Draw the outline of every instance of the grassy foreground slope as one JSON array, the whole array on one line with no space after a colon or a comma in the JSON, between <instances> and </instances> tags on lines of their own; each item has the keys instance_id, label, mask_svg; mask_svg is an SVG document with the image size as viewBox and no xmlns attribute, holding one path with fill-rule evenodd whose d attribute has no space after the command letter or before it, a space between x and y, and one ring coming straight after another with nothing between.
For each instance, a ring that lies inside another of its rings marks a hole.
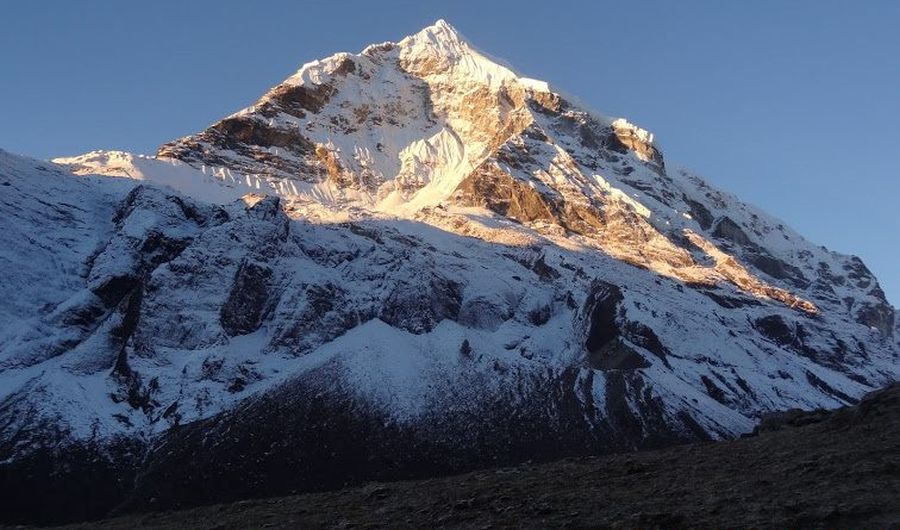
<instances>
[{"instance_id":1,"label":"grassy foreground slope","mask_svg":"<svg viewBox=\"0 0 900 530\"><path fill-rule=\"evenodd\" d=\"M202 507L178 512L138 514L67 527L113 529L154 528L242 529L249 528L421 528L425 527L486 528L686 527L813 527L900 528L900 384L896 384L851 407L832 412L790 413L766 421L757 436L732 441L684 446L663 450L574 459L423 480L373 484L351 489Z\"/></svg>"}]
</instances>

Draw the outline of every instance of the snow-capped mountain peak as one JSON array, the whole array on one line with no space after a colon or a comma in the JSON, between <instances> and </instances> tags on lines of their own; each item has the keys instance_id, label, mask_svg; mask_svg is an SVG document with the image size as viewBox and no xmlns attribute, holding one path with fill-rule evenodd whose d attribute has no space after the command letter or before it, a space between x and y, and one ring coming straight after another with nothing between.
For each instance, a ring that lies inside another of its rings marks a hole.
<instances>
[{"instance_id":1,"label":"snow-capped mountain peak","mask_svg":"<svg viewBox=\"0 0 900 530\"><path fill-rule=\"evenodd\" d=\"M470 48L468 43L464 41L456 29L443 19L439 19L433 24L424 28L417 33L406 37L398 42L398 46L404 50L409 55L427 55L440 56L449 60L457 60L462 56L470 53Z\"/></svg>"},{"instance_id":2,"label":"snow-capped mountain peak","mask_svg":"<svg viewBox=\"0 0 900 530\"><path fill-rule=\"evenodd\" d=\"M442 19L417 33L401 40L396 44L400 50L400 60L406 70L417 75L423 76L444 73L451 68L455 76L468 78L473 81L479 81L491 86L500 86L505 82L516 81L519 77L512 70L488 57L462 38L458 31Z\"/></svg>"},{"instance_id":3,"label":"snow-capped mountain peak","mask_svg":"<svg viewBox=\"0 0 900 530\"><path fill-rule=\"evenodd\" d=\"M471 47L447 21L442 20L396 43L388 42L368 47L359 54L342 53L308 63L252 105L219 122L206 131L163 146L157 155L158 159L183 160L209 175L220 177L228 187L262 188L283 196L304 196L327 202L355 202L373 209L412 212L444 201L474 167L481 163L494 147L534 121L526 104L526 94L541 92L541 98L555 98L546 83L522 77ZM127 173L126 169L80 158L58 159L78 172Z\"/></svg>"},{"instance_id":4,"label":"snow-capped mountain peak","mask_svg":"<svg viewBox=\"0 0 900 530\"><path fill-rule=\"evenodd\" d=\"M358 55L343 53L309 63L253 104L202 133L162 147L159 157L180 158L213 171L227 170L262 179L280 195L310 195L319 200L353 201L372 207L402 208L409 211L440 203L488 152L490 142L507 122L494 102L476 102L476 98L498 99L518 78L512 71L495 63L470 47L448 23L442 21L398 42L370 46ZM223 136L246 136L248 141L235 150Z\"/></svg>"},{"instance_id":5,"label":"snow-capped mountain peak","mask_svg":"<svg viewBox=\"0 0 900 530\"><path fill-rule=\"evenodd\" d=\"M208 453L230 483L253 462L273 470L284 459L312 471L284 477L284 488L306 487L323 461L322 477L371 477L387 470L416 470L410 443L441 471L500 460L649 446L700 438L722 438L749 431L760 414L776 409L839 406L899 376L895 313L863 262L810 243L783 223L664 159L650 132L623 119L603 118L540 81L525 78L466 43L448 23L440 21L412 36L307 63L253 104L190 136L165 143L153 157L103 151L56 161L84 178L68 175L61 168L0 153L0 191L15 198L0 203L0 247L8 272L0 294L10 302L0 326L0 459L16 463L27 477L35 454L59 455L60 444L91 452L141 476L137 489L157 487L152 474L185 476L184 485L203 480L183 470ZM121 442L143 454L139 465L109 449ZM164 487L144 492L149 499L172 495Z\"/></svg>"}]
</instances>

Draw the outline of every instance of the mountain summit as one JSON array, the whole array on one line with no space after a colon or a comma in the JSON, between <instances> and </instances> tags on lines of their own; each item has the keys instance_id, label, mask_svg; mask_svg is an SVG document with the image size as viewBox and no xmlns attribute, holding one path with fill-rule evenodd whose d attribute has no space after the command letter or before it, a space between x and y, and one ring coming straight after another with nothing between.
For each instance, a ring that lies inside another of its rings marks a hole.
<instances>
[{"instance_id":1,"label":"mountain summit","mask_svg":"<svg viewBox=\"0 0 900 530\"><path fill-rule=\"evenodd\" d=\"M532 121L525 104L526 92L532 85L473 49L445 22L440 22L398 42L370 46L357 55L343 53L307 64L251 106L219 122L203 132L164 145L156 155L264 179L267 186L277 191L288 189L385 208L434 206L447 198L463 179L499 145Z\"/></svg>"},{"instance_id":2,"label":"mountain summit","mask_svg":"<svg viewBox=\"0 0 900 530\"><path fill-rule=\"evenodd\" d=\"M443 20L411 36L308 63L251 105L197 133L162 145L154 157L102 150L48 164L0 153L1 214L7 276L0 288L0 463L12 518L93 517L108 511L168 507L339 485L352 481L419 476L499 463L734 437L752 430L762 414L776 410L841 406L898 378L898 323L876 280L861 261L810 243L781 222L666 161L651 133L627 121L600 116L553 90L547 83L520 76L469 45Z\"/></svg>"}]
</instances>

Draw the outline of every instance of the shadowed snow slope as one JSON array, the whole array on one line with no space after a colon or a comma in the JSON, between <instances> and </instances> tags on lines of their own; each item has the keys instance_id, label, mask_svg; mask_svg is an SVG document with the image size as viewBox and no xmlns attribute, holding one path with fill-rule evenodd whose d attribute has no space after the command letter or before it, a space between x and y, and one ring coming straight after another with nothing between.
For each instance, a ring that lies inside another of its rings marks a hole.
<instances>
[{"instance_id":1,"label":"shadowed snow slope","mask_svg":"<svg viewBox=\"0 0 900 530\"><path fill-rule=\"evenodd\" d=\"M198 133L164 145L154 157L100 151L47 164L0 152L0 259L6 272L0 286L0 487L34 494L1 511L11 519L95 517L118 505L133 509L212 501L369 479L427 475L493 463L732 437L751 430L762 413L789 408L838 407L898 378L895 313L862 261L813 245L778 221L665 161L648 132L623 120L606 119L488 59L441 21L415 35L307 64L252 105Z\"/></svg>"}]
</instances>

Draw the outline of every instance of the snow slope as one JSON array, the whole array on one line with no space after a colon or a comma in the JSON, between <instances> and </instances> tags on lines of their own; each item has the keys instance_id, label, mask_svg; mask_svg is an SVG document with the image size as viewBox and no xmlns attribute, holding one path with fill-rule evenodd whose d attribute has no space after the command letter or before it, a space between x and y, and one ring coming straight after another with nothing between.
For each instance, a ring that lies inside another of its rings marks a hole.
<instances>
[{"instance_id":1,"label":"snow slope","mask_svg":"<svg viewBox=\"0 0 900 530\"><path fill-rule=\"evenodd\" d=\"M216 483L196 463L209 454L229 482L261 461L281 469L286 461L307 470L260 486L274 491L415 470L444 471L491 462L653 446L695 439L732 437L751 430L760 414L774 410L839 406L898 378L898 349L894 311L862 261L811 244L778 220L666 162L649 132L621 119L606 119L553 91L547 83L522 77L467 44L450 25L441 21L413 36L307 64L252 105L198 133L164 145L154 157L102 151L56 161L60 166L0 153L0 186L4 279L0 287L0 457L11 477L34 477L33 466L84 450L100 452L120 472L140 474L134 499L164 498L156 488L174 474L189 485ZM106 450L123 439L141 449L140 464ZM318 450L337 460L325 479L313 469ZM24 478L21 487L45 488L48 484Z\"/></svg>"}]
</instances>

